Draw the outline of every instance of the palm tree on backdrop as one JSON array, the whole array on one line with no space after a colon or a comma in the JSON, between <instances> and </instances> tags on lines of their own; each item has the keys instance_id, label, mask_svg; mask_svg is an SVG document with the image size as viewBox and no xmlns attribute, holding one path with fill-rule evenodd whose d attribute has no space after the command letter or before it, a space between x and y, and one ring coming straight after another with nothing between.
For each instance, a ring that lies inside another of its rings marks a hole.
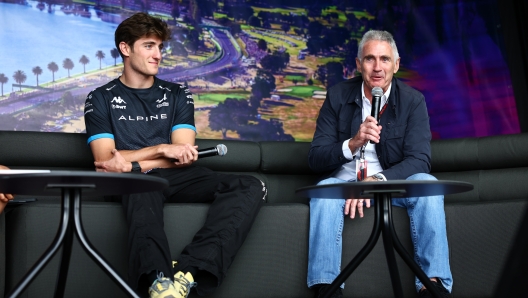
<instances>
[{"instance_id":1,"label":"palm tree on backdrop","mask_svg":"<svg viewBox=\"0 0 528 298\"><path fill-rule=\"evenodd\" d=\"M27 77L25 73L21 70L17 70L13 75L14 80L20 85L26 81ZM20 90L18 91L21 91L21 86L19 86Z\"/></svg>"},{"instance_id":2,"label":"palm tree on backdrop","mask_svg":"<svg viewBox=\"0 0 528 298\"><path fill-rule=\"evenodd\" d=\"M54 62L50 62L47 67L52 73L52 81L55 82L54 77L54 73L58 71L59 69L58 65Z\"/></svg>"},{"instance_id":3,"label":"palm tree on backdrop","mask_svg":"<svg viewBox=\"0 0 528 298\"><path fill-rule=\"evenodd\" d=\"M80 57L79 63L83 64L83 72L86 73L85 69L85 65L89 63L90 62L89 58L84 55L82 55L81 59Z\"/></svg>"},{"instance_id":4,"label":"palm tree on backdrop","mask_svg":"<svg viewBox=\"0 0 528 298\"><path fill-rule=\"evenodd\" d=\"M106 58L105 57L105 53L104 55L103 51L99 50L100 51L97 51L95 56L99 59L100 63L100 70L101 68L101 63L102 59Z\"/></svg>"},{"instance_id":5,"label":"palm tree on backdrop","mask_svg":"<svg viewBox=\"0 0 528 298\"><path fill-rule=\"evenodd\" d=\"M42 74L43 70L38 66L37 66L32 69L33 74L36 75L37 84L35 85L39 86L38 76Z\"/></svg>"},{"instance_id":6,"label":"palm tree on backdrop","mask_svg":"<svg viewBox=\"0 0 528 298\"><path fill-rule=\"evenodd\" d=\"M112 48L114 49L111 49L110 53L111 53L112 58L114 58L114 66L116 66L116 59L119 58L120 54L119 52L116 48Z\"/></svg>"},{"instance_id":7,"label":"palm tree on backdrop","mask_svg":"<svg viewBox=\"0 0 528 298\"><path fill-rule=\"evenodd\" d=\"M0 73L0 77L1 91L1 96L5 96L3 94L3 85L8 82L8 77L4 76L6 75L2 73Z\"/></svg>"},{"instance_id":8,"label":"palm tree on backdrop","mask_svg":"<svg viewBox=\"0 0 528 298\"><path fill-rule=\"evenodd\" d=\"M70 78L70 70L73 69L74 65L73 61L71 59L67 58L63 61L63 68L67 69L68 73L68 78Z\"/></svg>"}]
</instances>

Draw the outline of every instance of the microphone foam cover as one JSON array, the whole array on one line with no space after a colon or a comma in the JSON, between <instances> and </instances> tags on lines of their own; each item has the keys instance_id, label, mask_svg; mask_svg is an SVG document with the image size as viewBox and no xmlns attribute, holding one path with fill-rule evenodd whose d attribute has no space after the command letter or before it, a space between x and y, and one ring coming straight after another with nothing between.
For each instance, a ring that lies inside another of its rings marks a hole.
<instances>
[{"instance_id":1,"label":"microphone foam cover","mask_svg":"<svg viewBox=\"0 0 528 298\"><path fill-rule=\"evenodd\" d=\"M220 144L216 146L218 153L219 156L225 156L223 155L227 154L227 148L224 144Z\"/></svg>"},{"instance_id":2,"label":"microphone foam cover","mask_svg":"<svg viewBox=\"0 0 528 298\"><path fill-rule=\"evenodd\" d=\"M383 92L382 88L378 87L374 87L372 90L372 95L375 96L379 96L379 97L383 96Z\"/></svg>"}]
</instances>

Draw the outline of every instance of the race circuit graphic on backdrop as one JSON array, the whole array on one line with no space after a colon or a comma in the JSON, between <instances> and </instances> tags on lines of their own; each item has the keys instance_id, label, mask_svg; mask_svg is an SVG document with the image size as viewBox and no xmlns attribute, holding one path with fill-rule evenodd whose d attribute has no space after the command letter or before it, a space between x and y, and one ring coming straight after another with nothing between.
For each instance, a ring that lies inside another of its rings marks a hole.
<instances>
[{"instance_id":1,"label":"race circuit graphic on backdrop","mask_svg":"<svg viewBox=\"0 0 528 298\"><path fill-rule=\"evenodd\" d=\"M122 70L122 62L114 43L114 30L120 22L135 12L143 11L166 20L172 30L172 38L166 44L158 78L186 85L193 94L189 100L194 103L198 138L294 141L311 141L318 112L325 98L327 88L358 75L355 61L359 39L368 29L383 29L394 34L401 59L400 70L395 76L425 94L434 139L496 135L520 132L517 114L495 0L421 1L389 0L380 1L310 0L98 0L94 1L50 0L46 1L0 0L0 56L2 60L0 67L0 130L46 131L80 133L85 131L83 113L86 96L92 90L119 76Z\"/></svg>"}]
</instances>

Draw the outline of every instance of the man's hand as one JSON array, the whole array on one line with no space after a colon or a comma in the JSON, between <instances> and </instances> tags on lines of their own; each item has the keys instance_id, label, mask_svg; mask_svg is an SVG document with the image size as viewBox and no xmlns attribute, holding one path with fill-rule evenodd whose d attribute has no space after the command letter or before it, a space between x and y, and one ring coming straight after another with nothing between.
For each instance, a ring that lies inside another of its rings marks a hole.
<instances>
[{"instance_id":1,"label":"man's hand","mask_svg":"<svg viewBox=\"0 0 528 298\"><path fill-rule=\"evenodd\" d=\"M96 161L94 163L97 172L119 172L117 173L126 172L130 172L132 167L131 163L126 161L122 155L115 149L112 150L113 157L109 160L100 162Z\"/></svg>"},{"instance_id":2,"label":"man's hand","mask_svg":"<svg viewBox=\"0 0 528 298\"><path fill-rule=\"evenodd\" d=\"M355 219L356 209L361 219L364 215L363 210L365 204L366 208L370 208L370 199L347 199L345 203L345 207L344 214L346 215L350 215L350 219Z\"/></svg>"},{"instance_id":3,"label":"man's hand","mask_svg":"<svg viewBox=\"0 0 528 298\"><path fill-rule=\"evenodd\" d=\"M345 216L350 214L350 218L353 219L355 218L356 209L361 219L363 216L363 212L364 204L368 209L371 206L370 199L347 199L345 203L345 208L344 212ZM376 179L371 176L370 176L361 181L362 182L377 181Z\"/></svg>"},{"instance_id":4,"label":"man's hand","mask_svg":"<svg viewBox=\"0 0 528 298\"><path fill-rule=\"evenodd\" d=\"M349 142L349 147L352 152L364 145L364 144L370 140L375 143L379 143L381 130L383 128L377 124L379 123L371 116L367 116L365 120L361 125L357 133Z\"/></svg>"},{"instance_id":5,"label":"man's hand","mask_svg":"<svg viewBox=\"0 0 528 298\"><path fill-rule=\"evenodd\" d=\"M6 203L10 200L13 200L14 199L14 195L10 194L8 194L0 193L0 202L5 203Z\"/></svg>"},{"instance_id":6,"label":"man's hand","mask_svg":"<svg viewBox=\"0 0 528 298\"><path fill-rule=\"evenodd\" d=\"M15 195L9 194L0 193L0 213L1 213L8 202L9 200L13 200ZM9 168L5 166L1 165L0 164L0 169L4 170L8 170Z\"/></svg>"},{"instance_id":7,"label":"man's hand","mask_svg":"<svg viewBox=\"0 0 528 298\"><path fill-rule=\"evenodd\" d=\"M198 153L197 149L199 147L195 145L185 144L170 144L165 147L164 152L164 156L172 160L176 166L186 166L191 164L198 159Z\"/></svg>"}]
</instances>

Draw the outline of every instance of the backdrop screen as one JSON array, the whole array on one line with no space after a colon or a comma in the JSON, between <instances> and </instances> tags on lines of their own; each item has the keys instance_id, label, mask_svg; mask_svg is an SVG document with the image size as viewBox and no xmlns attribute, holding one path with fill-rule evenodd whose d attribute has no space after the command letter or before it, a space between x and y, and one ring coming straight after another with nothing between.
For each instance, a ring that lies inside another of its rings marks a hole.
<instances>
[{"instance_id":1,"label":"backdrop screen","mask_svg":"<svg viewBox=\"0 0 528 298\"><path fill-rule=\"evenodd\" d=\"M420 1L396 0L301 0L78 0L50 0L46 1L0 0L0 84L0 130L50 131L79 133L85 131L83 112L85 97L92 90L119 76L123 66L114 43L114 31L120 22L135 12L143 11L166 20L172 30L172 38L166 44L158 78L188 85L194 95L196 124L199 138L294 141L311 141L318 112L325 98L326 89L341 81L357 76L355 59L360 38L368 29L384 29L394 34L401 58L400 69L395 76L425 94L433 138L454 138L516 133L520 131L509 71L506 61L496 0Z\"/></svg>"}]
</instances>

